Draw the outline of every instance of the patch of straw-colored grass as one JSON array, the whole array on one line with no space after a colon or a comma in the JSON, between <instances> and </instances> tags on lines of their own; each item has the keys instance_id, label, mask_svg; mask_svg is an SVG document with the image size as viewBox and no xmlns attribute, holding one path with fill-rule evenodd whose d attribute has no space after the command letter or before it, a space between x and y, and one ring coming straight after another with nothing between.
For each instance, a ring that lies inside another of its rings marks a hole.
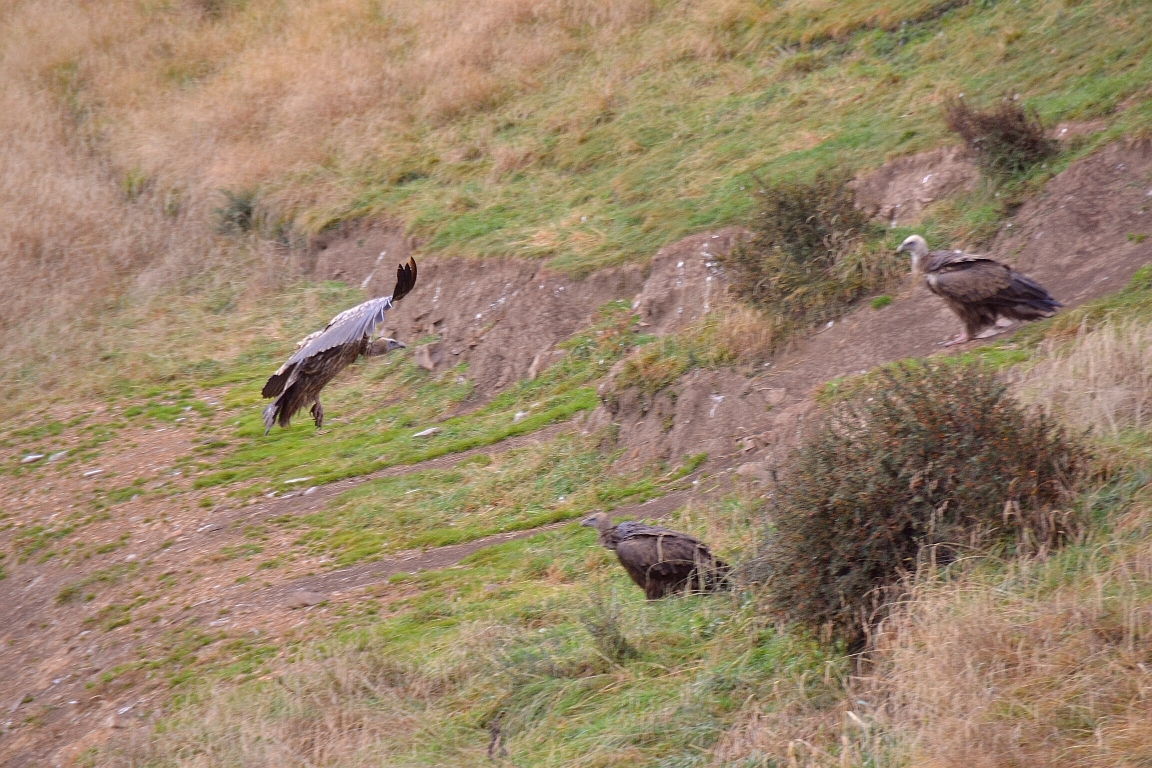
<instances>
[{"instance_id":1,"label":"patch of straw-colored grass","mask_svg":"<svg viewBox=\"0 0 1152 768\"><path fill-rule=\"evenodd\" d=\"M1152 423L1152 324L1144 320L1112 320L1091 329L1083 327L1070 342L1047 342L1040 352L1038 362L1019 378L1016 386L1023 397L1070 424L1115 439L1127 432L1147 429Z\"/></svg>"}]
</instances>

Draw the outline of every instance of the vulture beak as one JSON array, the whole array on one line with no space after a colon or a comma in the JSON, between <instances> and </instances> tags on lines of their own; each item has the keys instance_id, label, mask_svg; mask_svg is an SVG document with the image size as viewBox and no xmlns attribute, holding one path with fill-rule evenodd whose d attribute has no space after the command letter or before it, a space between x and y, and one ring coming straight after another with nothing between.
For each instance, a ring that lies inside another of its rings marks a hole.
<instances>
[{"instance_id":1,"label":"vulture beak","mask_svg":"<svg viewBox=\"0 0 1152 768\"><path fill-rule=\"evenodd\" d=\"M589 516L581 520L580 526L585 527L595 527L595 521L594 516Z\"/></svg>"},{"instance_id":2,"label":"vulture beak","mask_svg":"<svg viewBox=\"0 0 1152 768\"><path fill-rule=\"evenodd\" d=\"M904 244L901 244L896 250L897 253L901 253L905 252L905 248Z\"/></svg>"}]
</instances>

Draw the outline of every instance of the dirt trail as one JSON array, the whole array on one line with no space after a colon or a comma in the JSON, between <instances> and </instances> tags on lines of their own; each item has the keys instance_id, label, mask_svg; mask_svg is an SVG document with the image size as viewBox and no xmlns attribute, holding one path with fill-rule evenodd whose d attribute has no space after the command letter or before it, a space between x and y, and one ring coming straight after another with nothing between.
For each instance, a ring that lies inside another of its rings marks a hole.
<instances>
[{"instance_id":1,"label":"dirt trail","mask_svg":"<svg viewBox=\"0 0 1152 768\"><path fill-rule=\"evenodd\" d=\"M376 561L298 579L266 589L251 596L247 602L266 607L285 604L297 593L304 592L312 593L311 599L330 594L338 594L376 584L394 574L446 568L457 564L470 555L488 547L533 536L573 524L574 520L567 520L533 528L496 534L464 543L433 548L403 551ZM658 519L664 517L694 500L703 499L706 495L691 489L673 490L660 497L641 503L622 506L612 510L613 517L633 519Z\"/></svg>"},{"instance_id":2,"label":"dirt trail","mask_svg":"<svg viewBox=\"0 0 1152 768\"><path fill-rule=\"evenodd\" d=\"M493 456L528 446L548 442L563 433L576 428L569 422L561 422L544 427L534 432L513 436L492 444L445 455L417 463L392 466L374 472L292 492L248 506L227 510L207 520L198 528L197 533L210 534L224 529L238 521L252 521L285 515L300 516L321 509L329 500L342 493L370 481L390 477L397 477L431 470L448 469L467 458L481 454Z\"/></svg>"}]
</instances>

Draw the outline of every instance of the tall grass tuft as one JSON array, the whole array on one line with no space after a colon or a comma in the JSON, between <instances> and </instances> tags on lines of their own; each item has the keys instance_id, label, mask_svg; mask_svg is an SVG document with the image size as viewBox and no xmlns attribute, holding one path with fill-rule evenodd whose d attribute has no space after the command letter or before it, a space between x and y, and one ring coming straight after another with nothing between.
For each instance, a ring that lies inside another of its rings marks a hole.
<instances>
[{"instance_id":1,"label":"tall grass tuft","mask_svg":"<svg viewBox=\"0 0 1152 768\"><path fill-rule=\"evenodd\" d=\"M963 555L1001 543L1022 552L1052 549L1079 529L1068 495L1086 462L1083 452L1052 421L1019 405L993 373L977 365L926 363L897 364L884 369L876 382L853 399L833 406L824 423L803 445L774 499L770 514L772 532L758 558L770 587L772 609L817 631L829 631L858 647L906 578L927 565L945 564Z\"/></svg>"},{"instance_id":2,"label":"tall grass tuft","mask_svg":"<svg viewBox=\"0 0 1152 768\"><path fill-rule=\"evenodd\" d=\"M622 663L639 655L636 649L628 640L621 625L621 609L615 593L608 599L598 590L593 590L590 594L588 604L579 617L581 623L590 636L597 651L607 660L612 663Z\"/></svg>"}]
</instances>

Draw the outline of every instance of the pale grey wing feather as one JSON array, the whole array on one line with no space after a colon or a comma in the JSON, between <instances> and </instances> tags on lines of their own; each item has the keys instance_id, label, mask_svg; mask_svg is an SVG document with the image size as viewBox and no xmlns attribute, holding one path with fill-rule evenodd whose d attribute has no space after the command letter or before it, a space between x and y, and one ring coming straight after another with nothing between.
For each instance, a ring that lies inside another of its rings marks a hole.
<instances>
[{"instance_id":1,"label":"pale grey wing feather","mask_svg":"<svg viewBox=\"0 0 1152 768\"><path fill-rule=\"evenodd\" d=\"M372 299L338 314L328 323L324 329L298 348L282 367L284 368L332 348L359 340L372 333L377 325L383 321L387 309L391 308L391 296Z\"/></svg>"}]
</instances>

